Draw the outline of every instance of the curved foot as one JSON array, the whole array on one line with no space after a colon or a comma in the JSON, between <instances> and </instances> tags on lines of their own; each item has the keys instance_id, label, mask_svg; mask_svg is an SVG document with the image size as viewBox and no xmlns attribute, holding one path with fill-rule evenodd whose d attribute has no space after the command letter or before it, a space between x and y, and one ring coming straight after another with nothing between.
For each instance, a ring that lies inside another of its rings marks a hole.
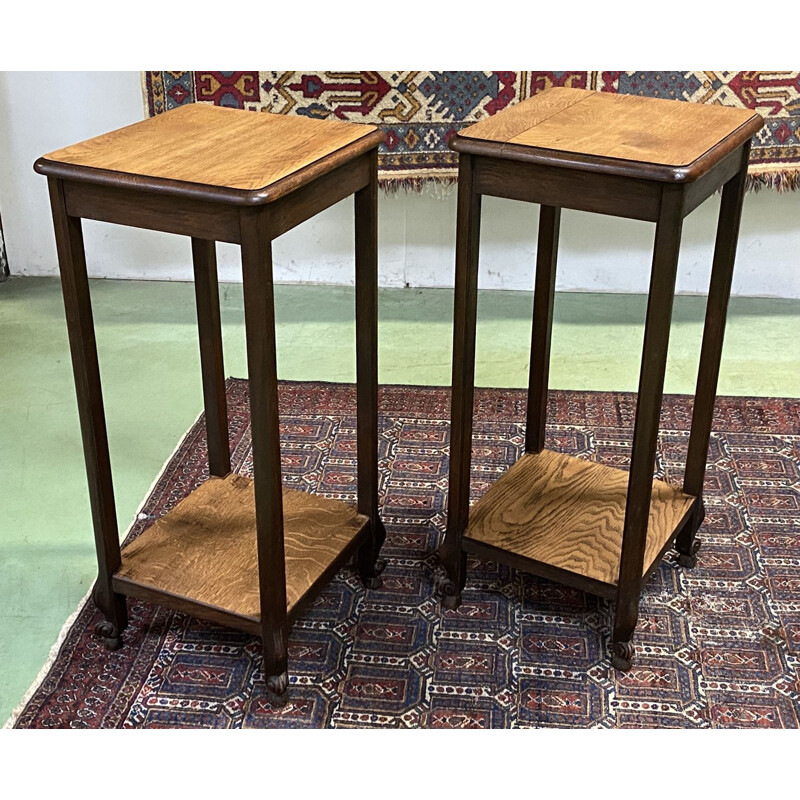
<instances>
[{"instance_id":1,"label":"curved foot","mask_svg":"<svg viewBox=\"0 0 800 800\"><path fill-rule=\"evenodd\" d=\"M111 623L107 621L102 621L95 626L95 633L103 639L105 649L109 651L114 651L118 649L122 646L122 642L121 637L115 626Z\"/></svg>"},{"instance_id":2,"label":"curved foot","mask_svg":"<svg viewBox=\"0 0 800 800\"><path fill-rule=\"evenodd\" d=\"M442 607L447 610L455 610L460 606L462 599L461 592L454 581L447 579L440 584L441 600Z\"/></svg>"},{"instance_id":3,"label":"curved foot","mask_svg":"<svg viewBox=\"0 0 800 800\"><path fill-rule=\"evenodd\" d=\"M466 582L466 570L467 560L466 553L459 551L453 559L449 554L441 553L440 547L440 558L445 568L446 574L438 583L437 590L441 597L442 608L449 610L454 610L459 607L462 601L462 591Z\"/></svg>"},{"instance_id":4,"label":"curved foot","mask_svg":"<svg viewBox=\"0 0 800 800\"><path fill-rule=\"evenodd\" d=\"M372 590L380 589L383 585L383 581L376 569L376 574L369 576L361 576L361 581L365 588Z\"/></svg>"},{"instance_id":5,"label":"curved foot","mask_svg":"<svg viewBox=\"0 0 800 800\"><path fill-rule=\"evenodd\" d=\"M678 563L681 567L688 568L692 568L696 567L697 561L696 553L698 552L701 546L701 541L695 538L691 545L688 553L679 552Z\"/></svg>"},{"instance_id":6,"label":"curved foot","mask_svg":"<svg viewBox=\"0 0 800 800\"><path fill-rule=\"evenodd\" d=\"M360 575L363 585L368 589L377 589L381 588L383 584L380 574L385 570L387 561L378 558L372 565L369 571L362 571Z\"/></svg>"},{"instance_id":7,"label":"curved foot","mask_svg":"<svg viewBox=\"0 0 800 800\"><path fill-rule=\"evenodd\" d=\"M266 685L268 700L271 705L275 707L284 707L288 700L288 671L285 671L278 675L268 676L266 680Z\"/></svg>"},{"instance_id":8,"label":"curved foot","mask_svg":"<svg viewBox=\"0 0 800 800\"><path fill-rule=\"evenodd\" d=\"M630 670L632 666L632 661L635 651L635 647L631 641L626 641L622 642L614 642L612 646L612 657L611 662L613 667L619 671L626 672Z\"/></svg>"}]
</instances>

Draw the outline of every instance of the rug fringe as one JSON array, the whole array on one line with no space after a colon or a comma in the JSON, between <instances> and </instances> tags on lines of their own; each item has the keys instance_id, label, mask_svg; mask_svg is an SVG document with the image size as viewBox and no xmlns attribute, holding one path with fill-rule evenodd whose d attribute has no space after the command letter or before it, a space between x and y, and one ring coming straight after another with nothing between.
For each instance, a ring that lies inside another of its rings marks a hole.
<instances>
[{"instance_id":1,"label":"rug fringe","mask_svg":"<svg viewBox=\"0 0 800 800\"><path fill-rule=\"evenodd\" d=\"M457 185L457 173L422 176L410 176L396 177L391 175L379 176L379 187L386 195L394 195L400 192L429 195L438 199L444 199L450 196ZM747 174L746 191L758 192L764 189L774 190L780 193L800 191L800 169L789 169L781 171L754 171Z\"/></svg>"},{"instance_id":2,"label":"rug fringe","mask_svg":"<svg viewBox=\"0 0 800 800\"><path fill-rule=\"evenodd\" d=\"M402 192L414 194L423 194L431 196L437 199L444 199L450 196L457 185L457 172L440 174L421 176L410 176L396 177L391 175L383 177L379 174L379 188L388 195L394 195Z\"/></svg>"},{"instance_id":3,"label":"rug fringe","mask_svg":"<svg viewBox=\"0 0 800 800\"><path fill-rule=\"evenodd\" d=\"M754 170L748 174L746 184L746 191L752 191L757 193L763 189L773 189L780 193L786 193L800 190L800 170L796 169L789 169L778 171L767 171L761 172Z\"/></svg>"},{"instance_id":4,"label":"rug fringe","mask_svg":"<svg viewBox=\"0 0 800 800\"><path fill-rule=\"evenodd\" d=\"M68 633L90 599L94 585L94 581L73 613L67 618L50 650L46 661L16 707L3 725L2 730L12 729L35 693L41 686L55 661L66 638ZM146 492L134 515L132 521L119 541L124 541L130 533L145 505L165 471L203 415L202 410L180 439ZM229 377L226 382L232 379Z\"/></svg>"}]
</instances>

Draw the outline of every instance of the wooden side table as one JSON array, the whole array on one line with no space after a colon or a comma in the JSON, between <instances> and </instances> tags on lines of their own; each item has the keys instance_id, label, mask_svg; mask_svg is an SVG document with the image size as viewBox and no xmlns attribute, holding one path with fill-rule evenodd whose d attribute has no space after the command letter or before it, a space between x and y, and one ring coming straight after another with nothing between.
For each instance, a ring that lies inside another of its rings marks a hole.
<instances>
[{"instance_id":1,"label":"wooden side table","mask_svg":"<svg viewBox=\"0 0 800 800\"><path fill-rule=\"evenodd\" d=\"M616 600L611 662L620 670L630 669L641 586L674 541L683 567L693 567L699 543L695 536L704 516L702 490L751 137L764 125L761 116L747 110L556 87L459 132L450 142L459 155L459 171L449 504L446 536L438 552L448 574L443 584L443 605L457 607L466 578L466 552ZM656 222L656 232L629 474L544 448L550 342L561 207ZM525 453L470 510L469 499L480 212L482 194L541 204L536 270ZM723 191L683 489L653 478L672 305L683 218L722 186Z\"/></svg>"},{"instance_id":2,"label":"wooden side table","mask_svg":"<svg viewBox=\"0 0 800 800\"><path fill-rule=\"evenodd\" d=\"M233 110L204 105L190 105L44 156L33 167L48 178L87 470L99 570L93 598L107 619L97 627L109 650L119 647L127 621L125 596L135 597L262 636L267 689L273 701L283 702L288 687L287 640L290 623L343 563L357 553L360 574L367 587L380 586L378 554L385 535L378 511L377 427L377 148L384 135L373 126ZM85 218L191 236L209 458L209 479L125 548L120 547L81 224ZM358 507L302 492L282 490L279 431L271 247L273 239L347 196L355 195ZM254 472L253 480L231 473L215 249L215 240L241 244Z\"/></svg>"}]
</instances>

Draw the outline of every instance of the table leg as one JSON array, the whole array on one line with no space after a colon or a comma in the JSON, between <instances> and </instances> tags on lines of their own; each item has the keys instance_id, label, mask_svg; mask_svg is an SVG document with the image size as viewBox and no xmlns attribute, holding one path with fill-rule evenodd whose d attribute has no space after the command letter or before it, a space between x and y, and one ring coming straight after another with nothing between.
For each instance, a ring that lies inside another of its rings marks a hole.
<instances>
[{"instance_id":1,"label":"table leg","mask_svg":"<svg viewBox=\"0 0 800 800\"><path fill-rule=\"evenodd\" d=\"M553 206L542 205L540 211L532 332L528 395L527 402L525 451L531 453L540 453L544 446L547 407L550 354L558 243L561 209Z\"/></svg>"},{"instance_id":2,"label":"table leg","mask_svg":"<svg viewBox=\"0 0 800 800\"><path fill-rule=\"evenodd\" d=\"M192 238L192 249L203 390L208 448L209 474L222 477L231 472L228 432L224 367L215 245L214 241Z\"/></svg>"},{"instance_id":3,"label":"table leg","mask_svg":"<svg viewBox=\"0 0 800 800\"><path fill-rule=\"evenodd\" d=\"M121 634L127 625L126 599L112 590L112 575L122 565L106 426L82 230L80 218L67 215L62 182L51 177L48 181L53 218L82 437L98 563L98 578L93 591L94 601L107 620L97 626L97 631L104 639L106 648L112 650L121 646Z\"/></svg>"},{"instance_id":4,"label":"table leg","mask_svg":"<svg viewBox=\"0 0 800 800\"><path fill-rule=\"evenodd\" d=\"M260 597L264 672L271 701L277 704L285 703L288 686L288 624L284 540L276 356L271 243L268 226L268 211L264 209L248 209L241 214L241 237L246 337L249 383Z\"/></svg>"},{"instance_id":5,"label":"table leg","mask_svg":"<svg viewBox=\"0 0 800 800\"><path fill-rule=\"evenodd\" d=\"M676 544L681 566L694 568L700 543L696 535L704 516L704 508L702 494L722 350L727 308L731 286L749 158L750 142L742 148L742 165L740 171L724 185L722 195L705 320L703 337L683 488L684 492L697 498L692 520L677 537Z\"/></svg>"},{"instance_id":6,"label":"table leg","mask_svg":"<svg viewBox=\"0 0 800 800\"><path fill-rule=\"evenodd\" d=\"M370 183L354 194L355 223L355 289L356 323L358 504L358 512L367 516L370 521L370 538L360 550L358 556L359 573L365 586L375 589L382 585L380 574L386 563L378 560L380 549L385 539L385 529L379 515L378 490L378 358L377 351L378 329L378 242L377 207L378 193L377 170L377 149L371 153Z\"/></svg>"},{"instance_id":7,"label":"table leg","mask_svg":"<svg viewBox=\"0 0 800 800\"><path fill-rule=\"evenodd\" d=\"M683 187L679 185L665 185L662 191L661 210L657 223L641 365L623 534L612 645L612 665L618 669L630 669L634 650L632 639L638 616L638 607L642 581L644 553L649 516L656 448L676 275L682 226Z\"/></svg>"},{"instance_id":8,"label":"table leg","mask_svg":"<svg viewBox=\"0 0 800 800\"><path fill-rule=\"evenodd\" d=\"M442 584L443 604L446 608L457 608L465 582L466 558L461 546L462 537L468 523L469 505L476 322L481 196L473 190L473 156L460 153L459 160L455 286L451 417L449 480L447 527L445 539L439 550L440 559L447 572L447 580Z\"/></svg>"}]
</instances>

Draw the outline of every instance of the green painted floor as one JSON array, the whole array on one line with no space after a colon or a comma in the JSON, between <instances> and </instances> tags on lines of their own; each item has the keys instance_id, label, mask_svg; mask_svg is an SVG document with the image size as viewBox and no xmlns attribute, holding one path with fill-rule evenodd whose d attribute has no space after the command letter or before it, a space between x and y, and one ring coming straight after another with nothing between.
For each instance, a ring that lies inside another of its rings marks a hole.
<instances>
[{"instance_id":1,"label":"green painted floor","mask_svg":"<svg viewBox=\"0 0 800 800\"><path fill-rule=\"evenodd\" d=\"M0 285L0 723L6 718L36 675L62 625L93 582L95 563L88 500L59 283L55 279L17 278ZM201 387L191 284L96 280L92 288L120 526L124 530L162 464L201 409ZM631 295L562 294L556 298L551 377L553 388L635 391L646 299ZM734 298L731 307L719 388L721 394L800 396L800 301ZM353 292L350 288L288 285L276 287L279 374L282 379L344 381L354 380ZM380 380L385 383L446 384L450 381L452 291L395 289L380 292ZM477 383L486 386L525 386L532 300L528 293L484 292L479 301ZM705 298L680 296L677 300L665 391L684 394L693 391ZM246 376L240 285L222 286L222 311L228 375Z\"/></svg>"}]
</instances>

